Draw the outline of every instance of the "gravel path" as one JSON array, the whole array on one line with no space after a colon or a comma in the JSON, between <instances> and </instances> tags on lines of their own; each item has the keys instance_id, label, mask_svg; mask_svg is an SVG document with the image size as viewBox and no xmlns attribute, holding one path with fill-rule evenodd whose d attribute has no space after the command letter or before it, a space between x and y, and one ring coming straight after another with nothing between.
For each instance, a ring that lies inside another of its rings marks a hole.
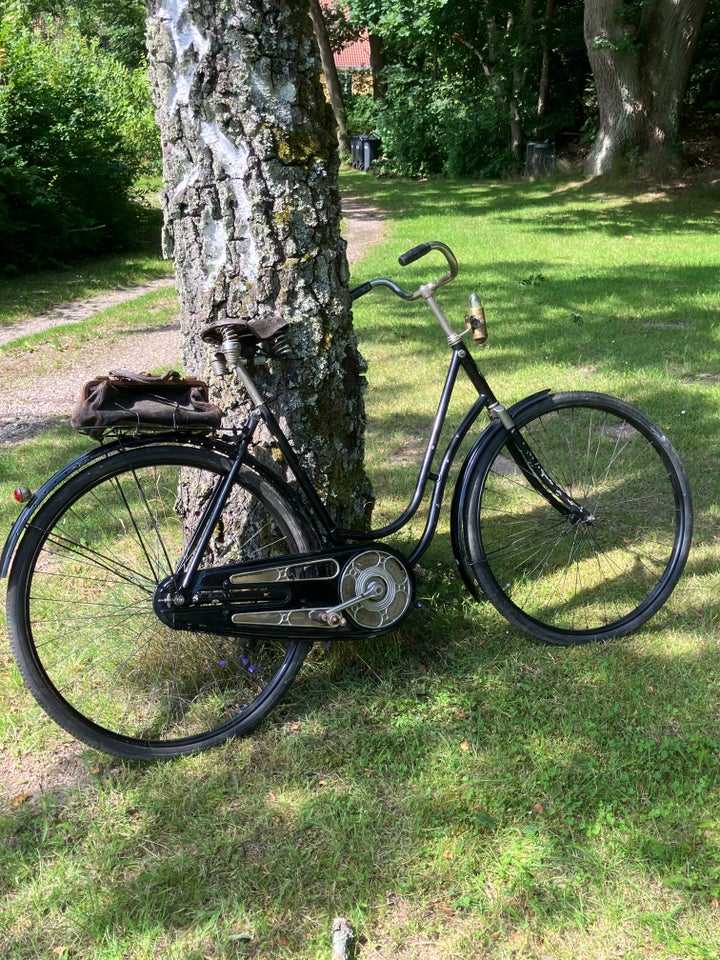
<instances>
[{"instance_id":1,"label":"gravel path","mask_svg":"<svg viewBox=\"0 0 720 960\"><path fill-rule=\"evenodd\" d=\"M0 352L0 381L4 386L4 401L0 419L0 446L6 446L28 438L49 426L68 419L84 382L94 375L105 373L111 369L128 369L141 370L164 366L171 370L179 365L179 326L177 320L163 328L128 332L115 337L106 349L98 350L95 346L89 356L82 346L72 347L59 355L52 346L38 343L28 353ZM18 338L87 319L100 310L132 299L152 290L175 285L173 278L164 278L135 287L118 290L88 300L78 301L10 327L0 328L0 345L9 344ZM360 259L368 247L382 236L382 220L378 211L353 198L343 198L344 233L348 243L348 259L352 263ZM37 369L46 369L50 365L53 369L38 376Z\"/></svg>"},{"instance_id":2,"label":"gravel path","mask_svg":"<svg viewBox=\"0 0 720 960\"><path fill-rule=\"evenodd\" d=\"M118 304L132 300L150 291L174 286L174 279L170 276L138 285L111 291L88 299L75 301L67 305L61 306L47 313L38 315L7 327L0 328L0 345L4 345L23 337L48 330L61 325L83 321L99 311Z\"/></svg>"}]
</instances>

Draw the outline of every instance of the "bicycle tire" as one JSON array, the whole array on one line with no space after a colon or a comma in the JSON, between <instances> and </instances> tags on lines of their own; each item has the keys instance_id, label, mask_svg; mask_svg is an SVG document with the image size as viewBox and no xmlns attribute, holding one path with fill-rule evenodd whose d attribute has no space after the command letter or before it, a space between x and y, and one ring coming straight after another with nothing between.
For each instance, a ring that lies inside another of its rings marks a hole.
<instances>
[{"instance_id":1,"label":"bicycle tire","mask_svg":"<svg viewBox=\"0 0 720 960\"><path fill-rule=\"evenodd\" d=\"M506 619L527 633L552 644L571 645L602 641L633 632L655 614L667 600L683 571L690 547L692 528L692 505L688 481L680 459L664 433L640 411L615 398L595 393L572 392L547 396L517 415L515 426L554 481L590 512L592 519L584 523L563 515L534 489L508 450L509 432L503 429L493 436L479 458L469 482L464 518L466 547L472 571L484 593Z\"/></svg>"},{"instance_id":2,"label":"bicycle tire","mask_svg":"<svg viewBox=\"0 0 720 960\"><path fill-rule=\"evenodd\" d=\"M216 451L184 445L150 445L97 461L67 481L38 511L18 545L7 587L8 629L13 653L22 677L42 708L71 735L102 751L135 760L164 759L205 749L253 729L280 700L298 673L310 645L305 640L282 643L173 630L162 624L153 611L155 585L169 574L182 549L187 524L177 506L192 482L200 499L230 468L232 459ZM216 526L212 546L217 564L306 551L315 547L314 536L275 486L244 465L230 496L230 504L247 510L241 538L225 536L221 522Z\"/></svg>"}]
</instances>

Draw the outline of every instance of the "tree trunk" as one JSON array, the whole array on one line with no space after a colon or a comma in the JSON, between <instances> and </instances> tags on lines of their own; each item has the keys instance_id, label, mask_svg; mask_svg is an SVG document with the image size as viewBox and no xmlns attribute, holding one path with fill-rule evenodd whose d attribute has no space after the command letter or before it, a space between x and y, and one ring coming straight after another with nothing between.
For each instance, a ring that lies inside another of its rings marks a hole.
<instances>
[{"instance_id":1,"label":"tree trunk","mask_svg":"<svg viewBox=\"0 0 720 960\"><path fill-rule=\"evenodd\" d=\"M518 56L515 60L512 72L512 94L509 101L510 123L510 148L513 155L519 158L521 156L523 133L519 103L525 83L526 68L522 57ZM521 49L529 49L534 9L534 0L524 0L520 27ZM509 37L512 33L514 26L514 16L509 13L507 21L506 32Z\"/></svg>"},{"instance_id":2,"label":"tree trunk","mask_svg":"<svg viewBox=\"0 0 720 960\"><path fill-rule=\"evenodd\" d=\"M671 165L677 154L680 113L699 30L708 0L646 0L638 23L630 20L636 5L618 0L586 0L584 26L585 40L598 98L599 131L586 165L586 172L593 175L610 174L619 160L632 151L659 172Z\"/></svg>"},{"instance_id":3,"label":"tree trunk","mask_svg":"<svg viewBox=\"0 0 720 960\"><path fill-rule=\"evenodd\" d=\"M368 37L370 52L370 64L372 81L373 99L379 101L384 99L386 86L383 72L386 65L384 50L384 44L382 38L369 31Z\"/></svg>"},{"instance_id":4,"label":"tree trunk","mask_svg":"<svg viewBox=\"0 0 720 960\"><path fill-rule=\"evenodd\" d=\"M209 322L247 318L251 324L278 313L290 322L289 338L294 358L288 365L276 363L256 377L265 393L278 398L276 411L322 496L341 524L361 523L369 514L371 492L363 468L364 408L363 404L364 368L352 329L345 244L339 235L340 203L337 182L339 162L332 118L321 84L307 0L149 0L148 46L155 101L163 146L165 249L174 259L180 300L183 359L187 372L207 374L207 350L198 333ZM218 383L211 380L230 424L242 420L247 402L235 380ZM270 443L256 454L274 460Z\"/></svg>"},{"instance_id":5,"label":"tree trunk","mask_svg":"<svg viewBox=\"0 0 720 960\"><path fill-rule=\"evenodd\" d=\"M550 79L552 56L552 38L551 34L555 8L555 0L546 0L542 37L542 61L541 72L538 87L538 97L536 115L537 120L536 135L541 135L540 128L545 118L550 87Z\"/></svg>"},{"instance_id":6,"label":"tree trunk","mask_svg":"<svg viewBox=\"0 0 720 960\"><path fill-rule=\"evenodd\" d=\"M342 155L349 153L350 145L347 127L345 110L340 83L327 28L319 0L309 0L310 13L322 63L322 68L326 83L329 97L336 122L338 145Z\"/></svg>"}]
</instances>

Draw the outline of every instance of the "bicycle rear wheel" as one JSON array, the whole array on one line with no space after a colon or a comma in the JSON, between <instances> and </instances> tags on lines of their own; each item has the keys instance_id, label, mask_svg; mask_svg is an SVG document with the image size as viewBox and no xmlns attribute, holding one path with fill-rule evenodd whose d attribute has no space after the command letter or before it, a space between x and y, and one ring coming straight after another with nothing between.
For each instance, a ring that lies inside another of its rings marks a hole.
<instances>
[{"instance_id":1,"label":"bicycle rear wheel","mask_svg":"<svg viewBox=\"0 0 720 960\"><path fill-rule=\"evenodd\" d=\"M281 698L300 669L309 646L306 642L281 643L174 630L163 625L152 610L155 588L174 568L188 536L188 499L199 505L230 468L229 458L215 451L180 445L153 445L115 454L88 467L64 484L36 514L18 546L8 585L8 627L13 652L23 678L44 710L75 737L101 750L132 759L161 759L204 749L252 729ZM308 551L315 540L274 485L243 466L211 545L213 554L204 565L231 563ZM230 511L244 515L242 530L230 527Z\"/></svg>"},{"instance_id":2,"label":"bicycle rear wheel","mask_svg":"<svg viewBox=\"0 0 720 960\"><path fill-rule=\"evenodd\" d=\"M467 550L474 575L490 600L510 622L532 635L554 644L571 645L604 640L630 633L649 619L669 597L682 572L689 551L692 526L692 509L688 482L680 460L662 431L641 413L620 400L599 394L574 392L547 396L519 415L515 425L548 475L588 512L581 521L573 513L564 515L535 489L517 463L507 442L512 438L504 429L493 437L478 462L470 484L464 521Z\"/></svg>"}]
</instances>

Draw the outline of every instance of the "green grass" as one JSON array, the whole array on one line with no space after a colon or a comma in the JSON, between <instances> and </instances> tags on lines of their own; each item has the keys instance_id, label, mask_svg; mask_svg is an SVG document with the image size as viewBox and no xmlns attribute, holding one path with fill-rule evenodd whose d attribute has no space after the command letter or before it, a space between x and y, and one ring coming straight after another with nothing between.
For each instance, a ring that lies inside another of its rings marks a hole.
<instances>
[{"instance_id":1,"label":"green grass","mask_svg":"<svg viewBox=\"0 0 720 960\"><path fill-rule=\"evenodd\" d=\"M459 256L461 276L441 294L450 315L461 319L473 288L485 301L491 337L482 354L483 370L505 403L542 388L606 390L637 403L664 426L686 463L696 501L696 538L686 574L667 607L639 634L599 648L553 649L517 634L490 608L470 602L454 574L446 519L420 573L421 608L389 639L314 655L285 702L252 738L162 767L134 767L81 749L80 785L0 807L0 946L3 957L148 958L330 958L332 917L345 914L362 937L356 956L424 960L463 958L562 960L625 958L715 959L720 938L720 655L717 644L720 549L720 501L717 482L720 303L717 187L698 185L649 194L640 188L608 193L588 183L400 183L347 172L343 186L389 211L385 241L352 269L356 283L382 273L416 285L442 261L431 257L402 270L395 256L424 239L445 239ZM356 325L369 368L369 466L380 496L378 519L391 515L408 496L408 463L414 463L445 369L442 336L428 313L377 290L356 305ZM64 736L32 705L4 649L0 741L4 756L52 770ZM1 516L6 527L15 512L6 495L19 480L34 486L86 443L61 431L0 451Z\"/></svg>"},{"instance_id":2,"label":"green grass","mask_svg":"<svg viewBox=\"0 0 720 960\"><path fill-rule=\"evenodd\" d=\"M25 366L29 378L54 369L58 369L77 359L87 359L89 376L93 370L93 349L113 344L134 333L163 328L178 323L179 308L177 293L173 287L159 289L144 293L127 302L98 311L84 320L62 324L43 331L15 339L6 344L0 344L0 362L22 361L30 353L32 357L32 367Z\"/></svg>"},{"instance_id":3,"label":"green grass","mask_svg":"<svg viewBox=\"0 0 720 960\"><path fill-rule=\"evenodd\" d=\"M0 288L0 326L6 326L70 302L91 297L119 287L130 287L158 278L168 276L171 272L171 267L157 255L128 255L121 257L103 258L80 265L54 270L41 271L32 275L25 275L13 281L4 280Z\"/></svg>"},{"instance_id":4,"label":"green grass","mask_svg":"<svg viewBox=\"0 0 720 960\"><path fill-rule=\"evenodd\" d=\"M160 217L159 211L148 206L138 215L138 249L119 254L103 256L90 261L16 276L4 274L0 287L0 328L63 305L122 287L129 287L172 274L172 265L162 258L159 247Z\"/></svg>"}]
</instances>

